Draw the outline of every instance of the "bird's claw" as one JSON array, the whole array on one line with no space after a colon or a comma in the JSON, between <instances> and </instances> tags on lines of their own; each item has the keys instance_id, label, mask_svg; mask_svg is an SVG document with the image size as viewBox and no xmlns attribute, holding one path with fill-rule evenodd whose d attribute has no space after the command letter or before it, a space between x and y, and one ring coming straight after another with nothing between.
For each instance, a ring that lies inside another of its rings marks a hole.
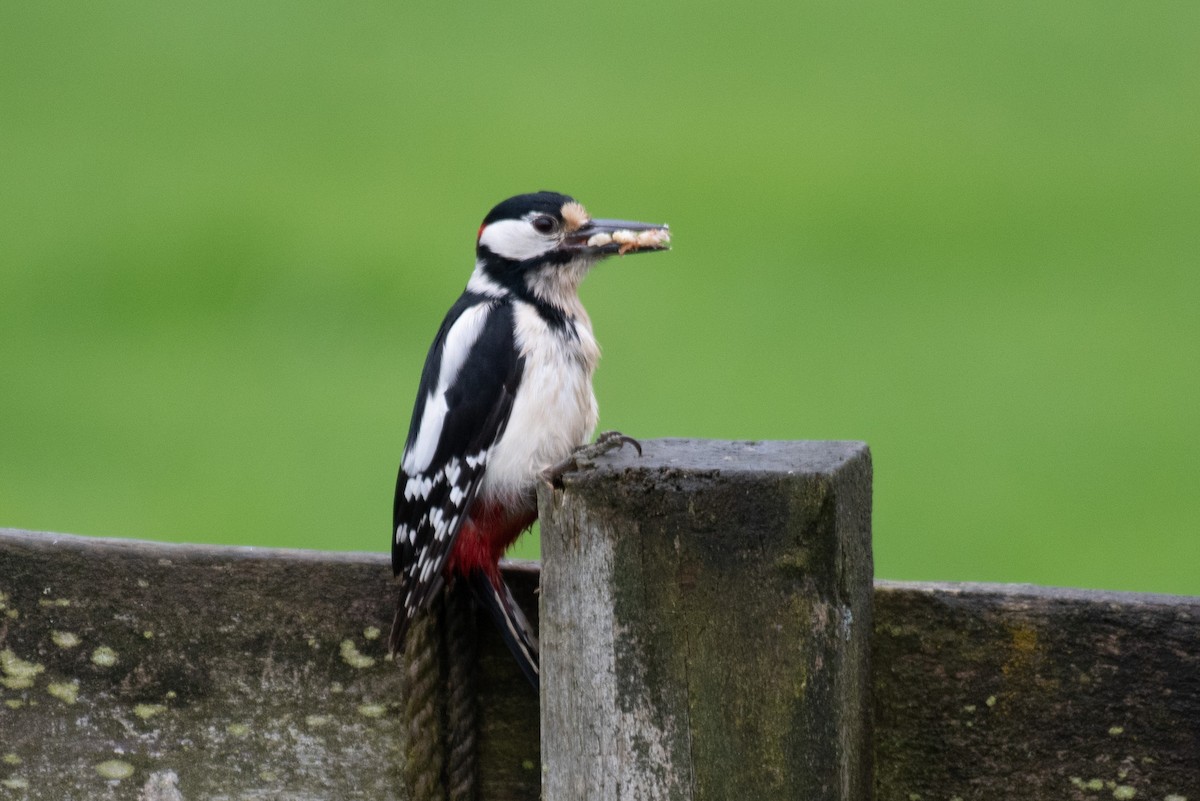
<instances>
[{"instance_id":1,"label":"bird's claw","mask_svg":"<svg viewBox=\"0 0 1200 801\"><path fill-rule=\"evenodd\" d=\"M632 446L637 452L640 458L643 454L642 447L639 441L620 432L614 430L605 432L598 436L596 442L576 452L580 456L587 458L593 458L628 444Z\"/></svg>"},{"instance_id":2,"label":"bird's claw","mask_svg":"<svg viewBox=\"0 0 1200 801\"><path fill-rule=\"evenodd\" d=\"M578 469L582 464L587 463L604 454L628 444L635 448L640 458L643 452L640 442L618 431L608 431L599 435L594 443L578 448L562 461L544 471L543 478L555 488L562 488L562 477L567 473Z\"/></svg>"}]
</instances>

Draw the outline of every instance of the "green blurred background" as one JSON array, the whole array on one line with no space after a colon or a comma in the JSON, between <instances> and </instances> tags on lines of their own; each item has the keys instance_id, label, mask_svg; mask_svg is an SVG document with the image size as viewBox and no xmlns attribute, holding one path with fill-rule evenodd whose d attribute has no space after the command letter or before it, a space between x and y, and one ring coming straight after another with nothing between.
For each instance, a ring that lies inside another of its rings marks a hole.
<instances>
[{"instance_id":1,"label":"green blurred background","mask_svg":"<svg viewBox=\"0 0 1200 801\"><path fill-rule=\"evenodd\" d=\"M208 1L204 3L3 3L0 13L0 525L111 536L337 549L386 549L395 472L422 361L442 314L466 282L478 220L504 196L544 188L575 194L597 215L671 222L674 252L604 263L583 290L606 355L597 378L603 425L641 437L866 439L874 451L876 572L884 578L1010 581L1200 594L1200 5L1098 2L725 4L457 4Z\"/></svg>"}]
</instances>

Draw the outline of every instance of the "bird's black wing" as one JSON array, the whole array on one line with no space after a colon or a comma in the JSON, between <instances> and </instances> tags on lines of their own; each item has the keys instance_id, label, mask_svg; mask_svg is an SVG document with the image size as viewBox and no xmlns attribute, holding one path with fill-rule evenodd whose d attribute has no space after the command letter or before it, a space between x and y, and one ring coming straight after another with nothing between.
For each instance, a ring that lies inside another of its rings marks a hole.
<instances>
[{"instance_id":1,"label":"bird's black wing","mask_svg":"<svg viewBox=\"0 0 1200 801\"><path fill-rule=\"evenodd\" d=\"M513 306L507 300L466 293L448 312L426 361L398 477L394 505L392 558L394 573L401 577L400 604L391 638L393 651L400 646L409 622L442 585L444 564L482 479L491 452L506 427L525 362L516 349Z\"/></svg>"}]
</instances>

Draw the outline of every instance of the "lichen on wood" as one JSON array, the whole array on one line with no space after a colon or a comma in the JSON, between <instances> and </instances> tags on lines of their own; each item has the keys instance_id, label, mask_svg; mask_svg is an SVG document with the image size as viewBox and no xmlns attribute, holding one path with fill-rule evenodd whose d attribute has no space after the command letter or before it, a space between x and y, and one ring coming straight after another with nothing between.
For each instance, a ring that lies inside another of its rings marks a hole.
<instances>
[{"instance_id":1,"label":"lichen on wood","mask_svg":"<svg viewBox=\"0 0 1200 801\"><path fill-rule=\"evenodd\" d=\"M1002 798L1091 801L1101 798L1200 798L1200 599L1007 585L880 583L876 585L874 659L876 797L878 801L947 798L980 801Z\"/></svg>"},{"instance_id":2,"label":"lichen on wood","mask_svg":"<svg viewBox=\"0 0 1200 801\"><path fill-rule=\"evenodd\" d=\"M389 624L395 597L385 555L177 545L0 530L0 787L20 789L20 798L42 801L149 798L216 799L403 799L400 671L387 657L379 632ZM484 725L479 746L492 798L537 799L538 776L523 765L538 758L535 697L497 640L484 636L481 661L491 678L481 683L481 703L492 725ZM510 579L524 602L531 605L536 576L521 568Z\"/></svg>"}]
</instances>

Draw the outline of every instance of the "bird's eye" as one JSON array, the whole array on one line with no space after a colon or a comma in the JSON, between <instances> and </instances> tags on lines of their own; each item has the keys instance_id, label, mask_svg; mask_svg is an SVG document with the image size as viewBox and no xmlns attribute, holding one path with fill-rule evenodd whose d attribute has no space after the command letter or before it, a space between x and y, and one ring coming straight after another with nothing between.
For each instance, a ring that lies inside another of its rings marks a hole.
<instances>
[{"instance_id":1,"label":"bird's eye","mask_svg":"<svg viewBox=\"0 0 1200 801\"><path fill-rule=\"evenodd\" d=\"M557 221L552 217L543 215L534 218L531 223L534 229L539 233L545 235L553 233L557 227Z\"/></svg>"}]
</instances>

